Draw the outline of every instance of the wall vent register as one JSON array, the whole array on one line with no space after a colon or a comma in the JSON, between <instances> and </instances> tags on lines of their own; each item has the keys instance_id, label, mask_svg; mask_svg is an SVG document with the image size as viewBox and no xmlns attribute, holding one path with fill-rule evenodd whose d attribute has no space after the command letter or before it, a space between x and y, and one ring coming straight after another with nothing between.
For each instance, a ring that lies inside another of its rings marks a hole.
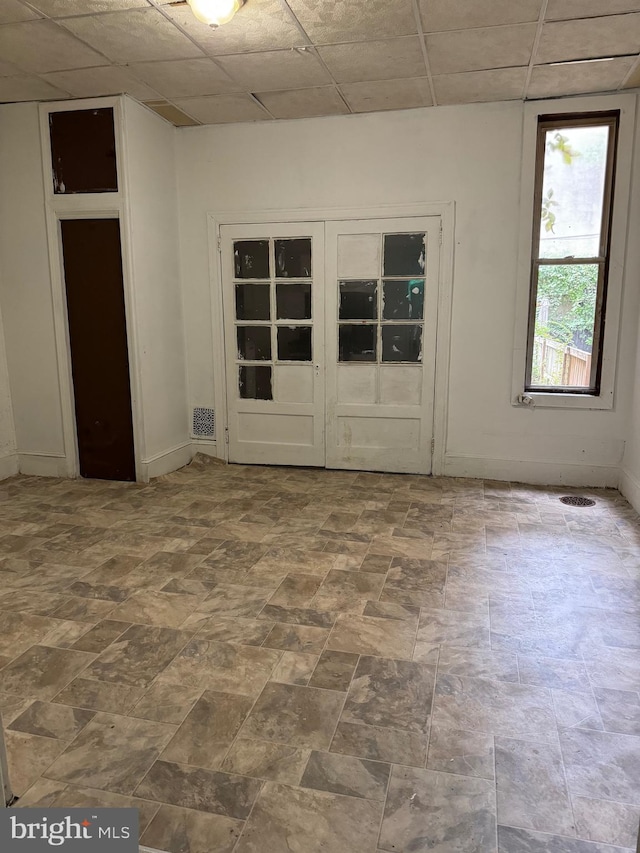
<instances>
[{"instance_id":1,"label":"wall vent register","mask_svg":"<svg viewBox=\"0 0 640 853\"><path fill-rule=\"evenodd\" d=\"M194 437L215 438L215 414L213 408L194 407L192 421L192 434Z\"/></svg>"}]
</instances>

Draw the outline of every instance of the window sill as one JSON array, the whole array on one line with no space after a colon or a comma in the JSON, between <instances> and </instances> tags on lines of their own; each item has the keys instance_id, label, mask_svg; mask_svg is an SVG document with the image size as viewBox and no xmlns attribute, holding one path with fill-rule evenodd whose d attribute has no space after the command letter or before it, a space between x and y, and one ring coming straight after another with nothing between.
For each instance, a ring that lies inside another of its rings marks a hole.
<instances>
[{"instance_id":1,"label":"window sill","mask_svg":"<svg viewBox=\"0 0 640 853\"><path fill-rule=\"evenodd\" d=\"M528 409L544 408L559 409L604 410L611 410L613 406L613 392L603 393L599 395L562 393L548 393L536 391L522 393L512 400L512 405L517 408ZM530 398L530 402L524 402L525 398Z\"/></svg>"}]
</instances>

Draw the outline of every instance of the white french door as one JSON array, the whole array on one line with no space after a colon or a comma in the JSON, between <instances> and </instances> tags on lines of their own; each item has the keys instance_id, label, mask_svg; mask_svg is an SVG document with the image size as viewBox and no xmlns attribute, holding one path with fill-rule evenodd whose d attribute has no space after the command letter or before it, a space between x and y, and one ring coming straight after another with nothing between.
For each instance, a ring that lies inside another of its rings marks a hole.
<instances>
[{"instance_id":1,"label":"white french door","mask_svg":"<svg viewBox=\"0 0 640 853\"><path fill-rule=\"evenodd\" d=\"M327 412L326 467L428 474L431 470L436 345L440 217L422 217L334 222L326 222L327 259L326 280L326 340Z\"/></svg>"},{"instance_id":2,"label":"white french door","mask_svg":"<svg viewBox=\"0 0 640 853\"><path fill-rule=\"evenodd\" d=\"M324 324L323 320L324 244L324 224L312 223L221 226L229 456L231 462L308 466L324 466Z\"/></svg>"},{"instance_id":3,"label":"white french door","mask_svg":"<svg viewBox=\"0 0 640 853\"><path fill-rule=\"evenodd\" d=\"M427 474L431 469L438 293L440 216L221 226L221 242L227 387L229 462L296 465Z\"/></svg>"}]
</instances>

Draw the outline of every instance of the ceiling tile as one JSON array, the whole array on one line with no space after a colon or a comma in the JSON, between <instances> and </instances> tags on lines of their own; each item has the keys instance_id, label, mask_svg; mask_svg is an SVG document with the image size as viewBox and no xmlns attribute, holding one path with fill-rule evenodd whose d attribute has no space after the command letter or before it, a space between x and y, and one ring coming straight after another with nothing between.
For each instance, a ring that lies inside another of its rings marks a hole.
<instances>
[{"instance_id":1,"label":"ceiling tile","mask_svg":"<svg viewBox=\"0 0 640 853\"><path fill-rule=\"evenodd\" d=\"M640 51L640 13L547 23L543 25L542 34L535 60L536 64L575 59L631 54Z\"/></svg>"},{"instance_id":2,"label":"ceiling tile","mask_svg":"<svg viewBox=\"0 0 640 853\"><path fill-rule=\"evenodd\" d=\"M138 63L131 65L131 71L165 97L169 98L220 94L238 91L239 87L209 58L147 63Z\"/></svg>"},{"instance_id":3,"label":"ceiling tile","mask_svg":"<svg viewBox=\"0 0 640 853\"><path fill-rule=\"evenodd\" d=\"M238 12L231 22L221 27L214 29L196 19L188 7L166 7L165 11L180 26L210 55L237 53L292 47L308 43L297 27L293 17L279 0L250 0Z\"/></svg>"},{"instance_id":4,"label":"ceiling tile","mask_svg":"<svg viewBox=\"0 0 640 853\"><path fill-rule=\"evenodd\" d=\"M626 81L624 85L625 88L635 88L640 87L640 65L637 65L630 76Z\"/></svg>"},{"instance_id":5,"label":"ceiling tile","mask_svg":"<svg viewBox=\"0 0 640 853\"><path fill-rule=\"evenodd\" d=\"M332 87L320 87L305 89L263 93L256 95L276 119L290 119L320 116L348 114L348 109L336 90Z\"/></svg>"},{"instance_id":6,"label":"ceiling tile","mask_svg":"<svg viewBox=\"0 0 640 853\"><path fill-rule=\"evenodd\" d=\"M340 89L351 109L355 112L366 112L424 107L432 105L427 78L418 78L414 79L401 79L372 82L360 82L341 85Z\"/></svg>"},{"instance_id":7,"label":"ceiling tile","mask_svg":"<svg viewBox=\"0 0 640 853\"><path fill-rule=\"evenodd\" d=\"M64 88L75 97L94 97L124 93L140 100L145 100L158 97L158 93L144 83L139 81L126 68L110 66L105 66L78 70L60 71L42 76L50 83Z\"/></svg>"},{"instance_id":8,"label":"ceiling tile","mask_svg":"<svg viewBox=\"0 0 640 853\"><path fill-rule=\"evenodd\" d=\"M204 124L211 124L268 120L270 116L247 94L229 94L187 99L177 99L175 105Z\"/></svg>"},{"instance_id":9,"label":"ceiling tile","mask_svg":"<svg viewBox=\"0 0 640 853\"><path fill-rule=\"evenodd\" d=\"M45 14L51 17L58 17L105 12L134 8L149 8L148 0L29 0L30 4Z\"/></svg>"},{"instance_id":10,"label":"ceiling tile","mask_svg":"<svg viewBox=\"0 0 640 853\"><path fill-rule=\"evenodd\" d=\"M547 20L568 19L601 16L629 12L640 11L640 0L549 0L547 11L545 16Z\"/></svg>"},{"instance_id":11,"label":"ceiling tile","mask_svg":"<svg viewBox=\"0 0 640 853\"><path fill-rule=\"evenodd\" d=\"M36 77L23 76L0 78L0 103L39 100L64 99L68 97L67 93Z\"/></svg>"},{"instance_id":12,"label":"ceiling tile","mask_svg":"<svg viewBox=\"0 0 640 853\"><path fill-rule=\"evenodd\" d=\"M510 100L522 98L527 74L527 67L519 68L505 68L437 76L433 78L436 96L438 104L459 104Z\"/></svg>"},{"instance_id":13,"label":"ceiling tile","mask_svg":"<svg viewBox=\"0 0 640 853\"><path fill-rule=\"evenodd\" d=\"M414 13L412 0L373 0L331 0L288 0L289 5L311 39L316 43L345 42L412 34L418 31Z\"/></svg>"},{"instance_id":14,"label":"ceiling tile","mask_svg":"<svg viewBox=\"0 0 640 853\"><path fill-rule=\"evenodd\" d=\"M435 32L531 22L538 20L543 0L485 0L481 3L476 0L419 0L424 32Z\"/></svg>"},{"instance_id":15,"label":"ceiling tile","mask_svg":"<svg viewBox=\"0 0 640 853\"><path fill-rule=\"evenodd\" d=\"M0 26L0 55L2 59L13 63L24 70L43 73L65 69L85 67L104 64L104 58L50 21L37 21Z\"/></svg>"},{"instance_id":16,"label":"ceiling tile","mask_svg":"<svg viewBox=\"0 0 640 853\"><path fill-rule=\"evenodd\" d=\"M21 71L13 65L6 62L0 61L0 77L19 76Z\"/></svg>"},{"instance_id":17,"label":"ceiling tile","mask_svg":"<svg viewBox=\"0 0 640 853\"><path fill-rule=\"evenodd\" d=\"M152 101L144 104L163 118L178 127L187 126L196 126L200 123L191 118L174 106L164 101Z\"/></svg>"},{"instance_id":18,"label":"ceiling tile","mask_svg":"<svg viewBox=\"0 0 640 853\"><path fill-rule=\"evenodd\" d=\"M623 57L607 62L557 66L537 66L533 68L531 80L527 92L527 98L538 98L577 94L600 91L610 91L618 88L634 64L635 57Z\"/></svg>"},{"instance_id":19,"label":"ceiling tile","mask_svg":"<svg viewBox=\"0 0 640 853\"><path fill-rule=\"evenodd\" d=\"M38 19L40 17L38 13L20 3L19 0L3 0L0 3L0 24L19 22Z\"/></svg>"},{"instance_id":20,"label":"ceiling tile","mask_svg":"<svg viewBox=\"0 0 640 853\"><path fill-rule=\"evenodd\" d=\"M420 40L416 35L403 38L319 47L318 52L337 82L352 82L423 76L426 71Z\"/></svg>"},{"instance_id":21,"label":"ceiling tile","mask_svg":"<svg viewBox=\"0 0 640 853\"><path fill-rule=\"evenodd\" d=\"M233 79L252 91L266 91L272 89L287 89L294 85L298 87L312 86L329 82L331 78L311 50L301 53L294 51L271 51L244 55L222 56L218 58L219 64Z\"/></svg>"},{"instance_id":22,"label":"ceiling tile","mask_svg":"<svg viewBox=\"0 0 640 853\"><path fill-rule=\"evenodd\" d=\"M428 54L433 75L504 67L517 67L529 64L537 27L537 24L522 24L510 26L485 28L433 34L426 36Z\"/></svg>"},{"instance_id":23,"label":"ceiling tile","mask_svg":"<svg viewBox=\"0 0 640 853\"><path fill-rule=\"evenodd\" d=\"M158 59L186 58L202 55L200 50L157 10L150 8L66 19L62 22L69 30L116 62L143 61Z\"/></svg>"}]
</instances>

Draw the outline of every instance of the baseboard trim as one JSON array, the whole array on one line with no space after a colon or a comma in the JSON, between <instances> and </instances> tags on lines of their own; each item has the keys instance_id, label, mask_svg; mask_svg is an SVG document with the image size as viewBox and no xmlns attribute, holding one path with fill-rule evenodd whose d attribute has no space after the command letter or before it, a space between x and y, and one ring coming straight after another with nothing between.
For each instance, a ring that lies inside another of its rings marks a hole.
<instances>
[{"instance_id":1,"label":"baseboard trim","mask_svg":"<svg viewBox=\"0 0 640 853\"><path fill-rule=\"evenodd\" d=\"M147 482L149 479L164 475L187 465L191 460L195 452L191 441L187 441L168 450L155 455L146 460L142 460L140 466L140 473L144 482Z\"/></svg>"},{"instance_id":2,"label":"baseboard trim","mask_svg":"<svg viewBox=\"0 0 640 853\"><path fill-rule=\"evenodd\" d=\"M25 453L17 453L19 473L32 476L54 477L69 478L71 475L68 469L68 461L65 455L38 453L33 452Z\"/></svg>"},{"instance_id":3,"label":"baseboard trim","mask_svg":"<svg viewBox=\"0 0 640 853\"><path fill-rule=\"evenodd\" d=\"M528 483L538 485L560 485L590 487L602 487L617 488L620 480L620 470L618 466L585 465L571 462L546 462L526 460L520 460L448 454L445 457L444 476L463 477Z\"/></svg>"},{"instance_id":4,"label":"baseboard trim","mask_svg":"<svg viewBox=\"0 0 640 853\"><path fill-rule=\"evenodd\" d=\"M19 473L18 457L16 453L11 453L0 457L0 480L6 479Z\"/></svg>"},{"instance_id":5,"label":"baseboard trim","mask_svg":"<svg viewBox=\"0 0 640 853\"><path fill-rule=\"evenodd\" d=\"M626 498L636 511L640 513L640 480L623 466L620 470L620 476L619 489L623 496Z\"/></svg>"},{"instance_id":6,"label":"baseboard trim","mask_svg":"<svg viewBox=\"0 0 640 853\"><path fill-rule=\"evenodd\" d=\"M224 448L223 442L219 447L216 440L193 440L192 445L194 454L201 453L207 456L224 459L222 452Z\"/></svg>"}]
</instances>

